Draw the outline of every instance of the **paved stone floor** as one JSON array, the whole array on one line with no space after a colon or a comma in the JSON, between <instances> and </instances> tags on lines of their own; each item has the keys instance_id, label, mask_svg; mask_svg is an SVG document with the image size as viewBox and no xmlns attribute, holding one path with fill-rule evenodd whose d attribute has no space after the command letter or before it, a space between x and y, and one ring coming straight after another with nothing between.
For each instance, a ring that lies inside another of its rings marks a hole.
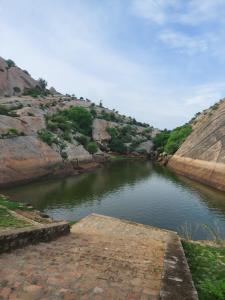
<instances>
[{"instance_id":1,"label":"paved stone floor","mask_svg":"<svg viewBox=\"0 0 225 300\"><path fill-rule=\"evenodd\" d=\"M102 300L119 299L150 299L155 300L159 297L166 245L174 237L174 233L131 222L93 214L83 219L72 227L71 234L67 235L49 243L43 243L16 250L11 253L0 255L0 299L21 300L52 300L63 299L67 300L84 299Z\"/></svg>"}]
</instances>

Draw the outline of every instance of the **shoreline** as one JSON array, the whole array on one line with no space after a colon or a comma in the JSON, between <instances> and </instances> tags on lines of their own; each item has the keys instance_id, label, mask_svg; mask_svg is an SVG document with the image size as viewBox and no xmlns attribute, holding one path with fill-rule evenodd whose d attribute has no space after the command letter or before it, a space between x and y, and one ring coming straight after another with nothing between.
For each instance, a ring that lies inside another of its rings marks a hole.
<instances>
[{"instance_id":1,"label":"shoreline","mask_svg":"<svg viewBox=\"0 0 225 300\"><path fill-rule=\"evenodd\" d=\"M149 159L145 156L118 155L120 154L113 153L110 157L106 158L101 158L97 161L99 159L94 159L91 161L86 161L81 162L75 166L73 162L69 161L65 163L59 163L52 166L52 172L39 176L24 179L7 183L0 183L0 191L8 188L22 186L31 183L37 182L41 182L47 180L51 180L76 176L94 171L97 169L102 167L108 163L112 163L117 161L126 160L147 160Z\"/></svg>"}]
</instances>

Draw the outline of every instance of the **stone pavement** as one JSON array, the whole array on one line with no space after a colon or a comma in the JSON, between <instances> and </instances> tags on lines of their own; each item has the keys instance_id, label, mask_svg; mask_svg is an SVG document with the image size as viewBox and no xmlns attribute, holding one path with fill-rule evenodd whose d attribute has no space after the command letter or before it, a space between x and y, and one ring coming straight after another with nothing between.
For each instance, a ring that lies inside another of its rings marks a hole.
<instances>
[{"instance_id":1,"label":"stone pavement","mask_svg":"<svg viewBox=\"0 0 225 300\"><path fill-rule=\"evenodd\" d=\"M177 240L175 233L159 229L109 217L92 214L80 221L72 227L71 234L59 238L49 243L42 243L13 251L14 252L0 255L0 299L19 300L61 300L91 299L95 300L128 299L153 300L160 299L160 292L163 299L167 299L165 295L170 295L170 291L159 292L164 286L167 290L168 279L163 284L165 259L168 251L167 246ZM183 280L179 278L171 277L174 283L180 285ZM181 298L167 298L170 299L198 299L194 297L183 298L177 295ZM188 286L190 290L190 282Z\"/></svg>"}]
</instances>

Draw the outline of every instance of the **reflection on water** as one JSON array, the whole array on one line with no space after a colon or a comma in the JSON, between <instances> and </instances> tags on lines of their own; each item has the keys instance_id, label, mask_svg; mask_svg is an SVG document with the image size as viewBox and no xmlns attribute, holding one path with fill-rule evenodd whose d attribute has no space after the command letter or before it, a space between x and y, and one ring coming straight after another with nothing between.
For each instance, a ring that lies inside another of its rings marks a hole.
<instances>
[{"instance_id":1,"label":"reflection on water","mask_svg":"<svg viewBox=\"0 0 225 300\"><path fill-rule=\"evenodd\" d=\"M222 233L225 233L225 193L217 191L213 189L183 177L178 177L167 168L144 161L121 161L108 164L102 168L90 173L68 178L35 183L22 186L7 190L1 191L17 201L21 201L31 203L37 208L44 211L56 219L76 220L92 212L109 215L116 217L126 218L134 221L159 227L179 231L182 224L186 223L191 224L192 228L196 227L199 224L207 224L220 227ZM208 233L200 227L193 237L199 239L210 238Z\"/></svg>"}]
</instances>

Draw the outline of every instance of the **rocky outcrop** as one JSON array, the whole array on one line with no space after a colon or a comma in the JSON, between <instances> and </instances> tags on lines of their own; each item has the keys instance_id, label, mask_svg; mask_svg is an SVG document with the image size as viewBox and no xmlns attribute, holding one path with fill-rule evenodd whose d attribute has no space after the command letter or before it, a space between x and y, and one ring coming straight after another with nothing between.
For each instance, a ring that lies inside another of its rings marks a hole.
<instances>
[{"instance_id":1,"label":"rocky outcrop","mask_svg":"<svg viewBox=\"0 0 225 300\"><path fill-rule=\"evenodd\" d=\"M150 140L143 142L138 146L137 150L140 151L144 151L148 154L150 154L154 146L153 142Z\"/></svg>"},{"instance_id":2,"label":"rocky outcrop","mask_svg":"<svg viewBox=\"0 0 225 300\"><path fill-rule=\"evenodd\" d=\"M62 160L61 156L45 143L36 138L32 136L26 136L22 137L18 137L7 139L0 139L0 186L11 185L9 184L28 181L42 177L48 175L53 171L54 167L58 165Z\"/></svg>"},{"instance_id":3,"label":"rocky outcrop","mask_svg":"<svg viewBox=\"0 0 225 300\"><path fill-rule=\"evenodd\" d=\"M88 162L92 161L92 155L86 150L85 149L82 145L76 145L68 143L67 146L66 151L68 156L68 160L71 161L75 161L78 165L81 162Z\"/></svg>"},{"instance_id":4,"label":"rocky outcrop","mask_svg":"<svg viewBox=\"0 0 225 300\"><path fill-rule=\"evenodd\" d=\"M219 105L213 107L199 117L199 121L195 125L191 134L186 140L175 154L170 160L168 166L178 173L225 191L225 101L221 101Z\"/></svg>"},{"instance_id":5,"label":"rocky outcrop","mask_svg":"<svg viewBox=\"0 0 225 300\"><path fill-rule=\"evenodd\" d=\"M112 127L112 124L109 123L113 123L102 119L98 119L96 118L93 123L93 128L92 135L93 139L99 142L108 141L112 138L111 137L107 131L107 127Z\"/></svg>"},{"instance_id":6,"label":"rocky outcrop","mask_svg":"<svg viewBox=\"0 0 225 300\"><path fill-rule=\"evenodd\" d=\"M8 133L10 129L17 129L15 130L19 133L24 133L27 129L26 127L21 120L18 119L13 117L2 115L0 117L0 135L6 134Z\"/></svg>"},{"instance_id":7,"label":"rocky outcrop","mask_svg":"<svg viewBox=\"0 0 225 300\"><path fill-rule=\"evenodd\" d=\"M0 57L0 96L10 96L23 93L25 89L35 88L38 84L38 82L31 77L28 72L25 71L21 69L16 66L9 66L7 62L7 61Z\"/></svg>"}]
</instances>

